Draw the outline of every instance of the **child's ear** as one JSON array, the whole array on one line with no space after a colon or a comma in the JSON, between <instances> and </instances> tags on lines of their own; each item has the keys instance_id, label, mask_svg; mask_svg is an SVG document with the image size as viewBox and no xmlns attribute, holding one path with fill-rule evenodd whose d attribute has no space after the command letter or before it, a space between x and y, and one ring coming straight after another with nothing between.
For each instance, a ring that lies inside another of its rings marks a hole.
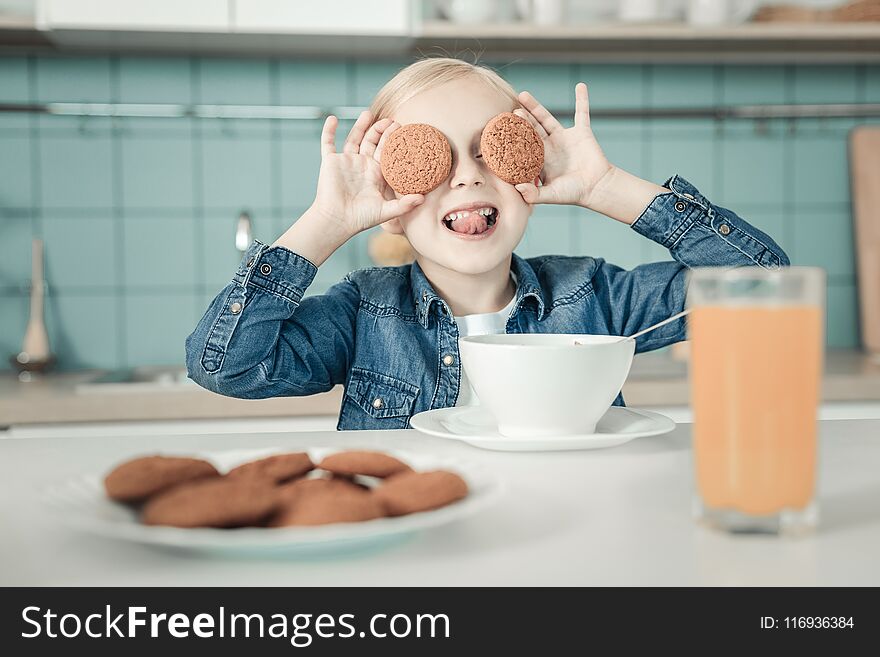
<instances>
[{"instance_id":1,"label":"child's ear","mask_svg":"<svg viewBox=\"0 0 880 657\"><path fill-rule=\"evenodd\" d=\"M397 235L402 235L404 232L399 220L399 218L395 218L380 224L380 227L384 230L390 233Z\"/></svg>"}]
</instances>

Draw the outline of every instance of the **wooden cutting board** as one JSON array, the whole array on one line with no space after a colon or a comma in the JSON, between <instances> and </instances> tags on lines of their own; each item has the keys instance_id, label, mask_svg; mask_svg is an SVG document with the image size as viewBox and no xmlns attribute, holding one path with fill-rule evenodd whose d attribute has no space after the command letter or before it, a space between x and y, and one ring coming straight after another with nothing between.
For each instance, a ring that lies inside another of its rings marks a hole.
<instances>
[{"instance_id":1,"label":"wooden cutting board","mask_svg":"<svg viewBox=\"0 0 880 657\"><path fill-rule=\"evenodd\" d=\"M862 126L854 129L850 136L850 159L852 190L854 229L860 309L860 324L863 347L871 353L880 356L880 126Z\"/></svg>"}]
</instances>

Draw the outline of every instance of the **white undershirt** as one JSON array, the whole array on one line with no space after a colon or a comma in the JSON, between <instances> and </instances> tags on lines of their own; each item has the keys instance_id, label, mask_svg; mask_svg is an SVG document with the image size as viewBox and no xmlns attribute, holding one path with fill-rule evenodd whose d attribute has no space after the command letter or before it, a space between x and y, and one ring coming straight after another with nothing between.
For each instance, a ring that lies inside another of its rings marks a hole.
<instances>
[{"instance_id":1,"label":"white undershirt","mask_svg":"<svg viewBox=\"0 0 880 657\"><path fill-rule=\"evenodd\" d=\"M497 312L476 314L453 317L458 327L460 337L496 334L504 334L506 330L506 324L516 299L515 294L506 307ZM455 406L468 406L479 405L479 401L467 378L464 367L461 367L461 386Z\"/></svg>"}]
</instances>

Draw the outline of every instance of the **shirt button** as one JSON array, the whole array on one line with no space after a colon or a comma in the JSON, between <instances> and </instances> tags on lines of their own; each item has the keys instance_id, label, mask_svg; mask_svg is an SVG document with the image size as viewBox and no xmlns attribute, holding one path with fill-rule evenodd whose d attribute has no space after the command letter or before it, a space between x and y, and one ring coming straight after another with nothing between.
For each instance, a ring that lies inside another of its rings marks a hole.
<instances>
[{"instance_id":1,"label":"shirt button","mask_svg":"<svg viewBox=\"0 0 880 657\"><path fill-rule=\"evenodd\" d=\"M239 302L235 302L230 305L230 310L232 314L239 314L241 311L242 307L240 303Z\"/></svg>"},{"instance_id":2,"label":"shirt button","mask_svg":"<svg viewBox=\"0 0 880 657\"><path fill-rule=\"evenodd\" d=\"M444 365L448 366L452 365L455 361L455 357L450 354L448 354L443 357L442 361Z\"/></svg>"},{"instance_id":3,"label":"shirt button","mask_svg":"<svg viewBox=\"0 0 880 657\"><path fill-rule=\"evenodd\" d=\"M271 273L272 269L271 265L267 263L263 263L260 268L260 272L265 276L267 276Z\"/></svg>"},{"instance_id":4,"label":"shirt button","mask_svg":"<svg viewBox=\"0 0 880 657\"><path fill-rule=\"evenodd\" d=\"M381 398L377 398L372 402L372 406L376 409L380 409L383 407L384 403L382 399Z\"/></svg>"},{"instance_id":5,"label":"shirt button","mask_svg":"<svg viewBox=\"0 0 880 657\"><path fill-rule=\"evenodd\" d=\"M677 212L682 212L686 209L686 205L683 201L680 201L676 202L674 207Z\"/></svg>"},{"instance_id":6,"label":"shirt button","mask_svg":"<svg viewBox=\"0 0 880 657\"><path fill-rule=\"evenodd\" d=\"M719 232L723 235L728 235L731 231L730 227L726 224L722 224L719 228Z\"/></svg>"}]
</instances>

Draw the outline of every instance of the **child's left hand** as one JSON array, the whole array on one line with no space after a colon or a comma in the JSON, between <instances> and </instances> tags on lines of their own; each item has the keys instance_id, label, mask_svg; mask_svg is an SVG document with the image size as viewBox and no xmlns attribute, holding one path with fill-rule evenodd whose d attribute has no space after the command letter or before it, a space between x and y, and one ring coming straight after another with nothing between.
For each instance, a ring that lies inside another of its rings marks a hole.
<instances>
[{"instance_id":1,"label":"child's left hand","mask_svg":"<svg viewBox=\"0 0 880 657\"><path fill-rule=\"evenodd\" d=\"M529 121L542 138L545 146L545 162L541 175L542 187L531 183L517 184L516 188L527 203L574 204L589 208L592 193L603 177L614 169L605 156L590 127L589 106L587 87L582 81L575 86L576 103L573 127L567 129L540 103L529 93L524 91L519 94L519 99L526 110L518 109L514 112Z\"/></svg>"}]
</instances>

